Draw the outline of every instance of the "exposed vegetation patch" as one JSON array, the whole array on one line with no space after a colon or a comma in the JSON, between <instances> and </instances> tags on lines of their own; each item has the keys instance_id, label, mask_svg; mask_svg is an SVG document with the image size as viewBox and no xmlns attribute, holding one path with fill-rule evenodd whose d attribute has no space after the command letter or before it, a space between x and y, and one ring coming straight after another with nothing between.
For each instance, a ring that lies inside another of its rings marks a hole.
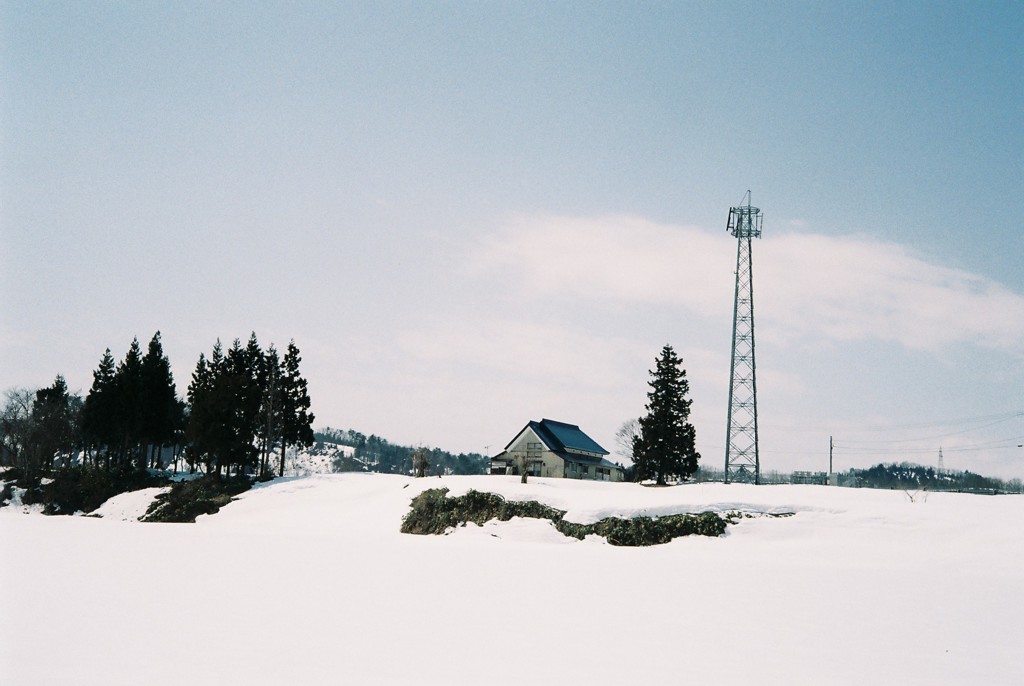
<instances>
[{"instance_id":1,"label":"exposed vegetation patch","mask_svg":"<svg viewBox=\"0 0 1024 686\"><path fill-rule=\"evenodd\" d=\"M720 536L731 519L712 512L672 515L661 517L607 518L593 524L581 524L564 521L565 512L533 501L522 502L508 501L499 495L471 490L462 496L447 498L448 488L426 490L412 500L410 512L403 518L401 532L415 534L443 534L452 528L471 522L481 525L490 520L507 521L514 517L528 517L550 520L558 531L564 535L583 540L587 535L596 534L605 537L610 544L621 546L646 546L666 543L677 537L691 535Z\"/></svg>"},{"instance_id":2,"label":"exposed vegetation patch","mask_svg":"<svg viewBox=\"0 0 1024 686\"><path fill-rule=\"evenodd\" d=\"M4 503L11 498L13 485L25 489L21 499L24 505L41 504L45 515L60 515L94 511L110 498L124 492L169 484L167 477L153 476L146 472L129 468L110 471L90 465L70 467L55 471L50 478L26 478L20 469L10 469L4 475L5 479L11 479L0 493L0 502Z\"/></svg>"},{"instance_id":3,"label":"exposed vegetation patch","mask_svg":"<svg viewBox=\"0 0 1024 686\"><path fill-rule=\"evenodd\" d=\"M713 511L696 514L678 514L654 518L648 517L637 517L628 519L614 518L607 518L593 524L583 525L562 521L555 523L557 529L566 535L581 539L590 534L595 533L604 537L611 545L630 546L646 546L666 543L678 537L693 535L720 536L725 532L728 521Z\"/></svg>"},{"instance_id":4,"label":"exposed vegetation patch","mask_svg":"<svg viewBox=\"0 0 1024 686\"><path fill-rule=\"evenodd\" d=\"M208 476L198 479L177 483L166 493L158 495L141 521L151 522L194 523L198 515L213 514L233 500L235 496L251 488L251 482L247 477L224 479L213 476Z\"/></svg>"},{"instance_id":5,"label":"exposed vegetation patch","mask_svg":"<svg viewBox=\"0 0 1024 686\"><path fill-rule=\"evenodd\" d=\"M13 497L14 493L14 485L13 481L9 482L4 481L0 481L0 507L6 506Z\"/></svg>"}]
</instances>

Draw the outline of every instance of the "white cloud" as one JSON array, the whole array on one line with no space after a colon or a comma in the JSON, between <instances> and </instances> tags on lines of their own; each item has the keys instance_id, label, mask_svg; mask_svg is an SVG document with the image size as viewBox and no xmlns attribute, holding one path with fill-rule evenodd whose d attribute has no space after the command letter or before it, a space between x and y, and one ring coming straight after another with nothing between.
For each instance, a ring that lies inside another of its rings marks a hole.
<instances>
[{"instance_id":1,"label":"white cloud","mask_svg":"<svg viewBox=\"0 0 1024 686\"><path fill-rule=\"evenodd\" d=\"M1021 334L1024 329L1024 297L988 279L957 269L930 263L903 246L863 237L829 237L821 235L787 234L761 242L756 253L755 280L758 293L763 293L761 313L772 323L779 337L819 336L840 340L881 340L897 342L909 348L936 351L948 345L966 342L1012 352L1023 353Z\"/></svg>"},{"instance_id":2,"label":"white cloud","mask_svg":"<svg viewBox=\"0 0 1024 686\"><path fill-rule=\"evenodd\" d=\"M624 216L577 218L553 216L524 217L511 221L504 231L492 237L472 255L470 263L483 273L497 270L523 284L527 291L540 296L605 298L664 303L680 303L702 314L713 315L719 311L723 293L730 293L735 248L727 234L715 235L694 227L660 225L640 218Z\"/></svg>"},{"instance_id":3,"label":"white cloud","mask_svg":"<svg viewBox=\"0 0 1024 686\"><path fill-rule=\"evenodd\" d=\"M764 239L755 242L754 254L755 304L760 334L782 342L825 340L880 340L935 352L952 344L967 343L1024 355L1024 297L985 277L929 262L903 246L866 237L835 237L809 233L773 235L767 230ZM662 225L631 216L586 217L517 217L470 256L476 269L510 278L536 297L575 298L678 305L703 316L730 317L732 312L723 311L723 293L732 294L736 242L724 232L716 233L689 226Z\"/></svg>"}]
</instances>

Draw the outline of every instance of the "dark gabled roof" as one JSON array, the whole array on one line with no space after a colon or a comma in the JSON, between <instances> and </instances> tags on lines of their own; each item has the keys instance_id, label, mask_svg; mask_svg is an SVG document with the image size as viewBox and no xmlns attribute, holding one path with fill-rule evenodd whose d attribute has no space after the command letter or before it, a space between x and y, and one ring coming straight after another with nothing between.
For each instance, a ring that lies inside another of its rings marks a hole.
<instances>
[{"instance_id":1,"label":"dark gabled roof","mask_svg":"<svg viewBox=\"0 0 1024 686\"><path fill-rule=\"evenodd\" d=\"M524 428L530 428L545 444L548 449L557 453L570 452L576 450L603 455L610 454L587 435L578 426L544 418L540 422L532 421ZM515 438L506 446L506 450L511 446ZM515 435L517 439L522 431Z\"/></svg>"},{"instance_id":2,"label":"dark gabled roof","mask_svg":"<svg viewBox=\"0 0 1024 686\"><path fill-rule=\"evenodd\" d=\"M535 425L552 437L557 445L551 447L557 451L566 450L570 451L574 449L605 455L610 454L581 430L578 426L543 418L540 422L531 422L531 425Z\"/></svg>"}]
</instances>

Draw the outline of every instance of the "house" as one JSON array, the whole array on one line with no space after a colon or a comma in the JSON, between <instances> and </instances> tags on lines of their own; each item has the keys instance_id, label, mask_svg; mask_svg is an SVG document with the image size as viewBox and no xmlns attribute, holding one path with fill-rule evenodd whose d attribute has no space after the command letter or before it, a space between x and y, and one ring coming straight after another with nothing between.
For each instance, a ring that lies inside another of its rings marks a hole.
<instances>
[{"instance_id":1,"label":"house","mask_svg":"<svg viewBox=\"0 0 1024 686\"><path fill-rule=\"evenodd\" d=\"M537 476L612 481L622 481L624 477L623 468L604 458L609 453L581 430L578 426L543 418L540 422L531 421L512 439L501 453L491 458L490 474L509 474L518 473L518 464L521 459L526 459L528 475Z\"/></svg>"}]
</instances>

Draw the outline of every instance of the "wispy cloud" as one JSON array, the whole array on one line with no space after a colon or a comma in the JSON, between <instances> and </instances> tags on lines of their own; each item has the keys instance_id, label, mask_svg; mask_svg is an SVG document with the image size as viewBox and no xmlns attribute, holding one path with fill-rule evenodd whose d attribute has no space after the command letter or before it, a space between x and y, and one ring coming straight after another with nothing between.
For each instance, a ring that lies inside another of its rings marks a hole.
<instances>
[{"instance_id":1,"label":"wispy cloud","mask_svg":"<svg viewBox=\"0 0 1024 686\"><path fill-rule=\"evenodd\" d=\"M718 235L694 227L661 225L640 218L625 216L582 218L554 216L523 216L513 220L498 234L491 237L471 255L470 263L483 272L500 271L532 293L543 296L576 297L681 304L701 313L712 315L720 309L722 293L729 292L732 278L731 253L735 249L726 234Z\"/></svg>"},{"instance_id":2,"label":"wispy cloud","mask_svg":"<svg viewBox=\"0 0 1024 686\"><path fill-rule=\"evenodd\" d=\"M812 233L770 234L756 243L754 259L756 312L761 333L783 342L823 340L880 340L936 352L949 345L967 343L1024 355L1024 296L990 279L952 267L935 264L906 247L863 236L829 236ZM630 216L580 217L541 216L516 218L474 252L471 258L477 269L515 276L527 293L539 296L672 304L706 316L730 316L723 308L723 293L731 293L735 260L735 241L725 234L688 226L665 225Z\"/></svg>"},{"instance_id":3,"label":"wispy cloud","mask_svg":"<svg viewBox=\"0 0 1024 686\"><path fill-rule=\"evenodd\" d=\"M793 337L813 335L842 340L876 339L897 342L909 348L935 351L956 343L975 343L989 348L1023 353L1021 333L1024 329L1024 297L989 279L959 269L933 264L906 247L865 237L832 237L814 234L784 234L759 244L759 275L762 279L766 314L779 325L778 330Z\"/></svg>"}]
</instances>

